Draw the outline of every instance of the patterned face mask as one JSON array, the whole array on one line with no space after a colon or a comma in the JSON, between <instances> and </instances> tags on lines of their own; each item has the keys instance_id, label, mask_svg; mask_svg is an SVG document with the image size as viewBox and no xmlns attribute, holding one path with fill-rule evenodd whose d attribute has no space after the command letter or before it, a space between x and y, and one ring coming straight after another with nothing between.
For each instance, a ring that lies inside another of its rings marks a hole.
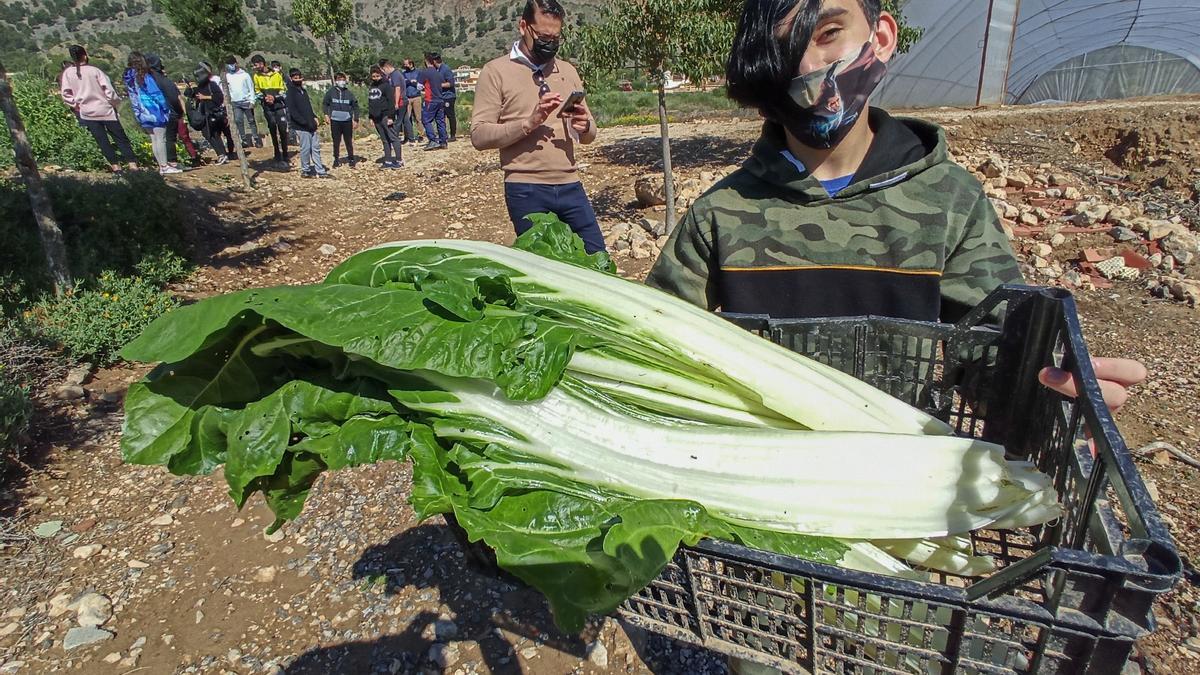
<instances>
[{"instance_id":1,"label":"patterned face mask","mask_svg":"<svg viewBox=\"0 0 1200 675\"><path fill-rule=\"evenodd\" d=\"M835 147L853 127L860 117L867 101L886 73L886 65L875 56L872 42L868 41L853 60L848 55L820 69L793 79L789 88L789 98L794 105L778 122L802 143L812 148L827 149Z\"/></svg>"}]
</instances>

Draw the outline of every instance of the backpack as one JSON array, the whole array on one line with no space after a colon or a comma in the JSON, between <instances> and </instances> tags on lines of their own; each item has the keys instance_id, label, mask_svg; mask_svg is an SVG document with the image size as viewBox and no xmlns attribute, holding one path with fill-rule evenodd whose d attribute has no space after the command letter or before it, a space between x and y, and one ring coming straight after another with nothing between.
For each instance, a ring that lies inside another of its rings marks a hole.
<instances>
[{"instance_id":1,"label":"backpack","mask_svg":"<svg viewBox=\"0 0 1200 675\"><path fill-rule=\"evenodd\" d=\"M207 115L199 107L193 98L187 98L185 102L185 110L186 118L190 127L197 131L203 131L208 123Z\"/></svg>"},{"instance_id":2,"label":"backpack","mask_svg":"<svg viewBox=\"0 0 1200 675\"><path fill-rule=\"evenodd\" d=\"M137 81L135 72L132 68L126 70L123 77L131 102L135 118L142 127L147 129L167 126L171 111L164 95L151 74L147 74L141 85Z\"/></svg>"}]
</instances>

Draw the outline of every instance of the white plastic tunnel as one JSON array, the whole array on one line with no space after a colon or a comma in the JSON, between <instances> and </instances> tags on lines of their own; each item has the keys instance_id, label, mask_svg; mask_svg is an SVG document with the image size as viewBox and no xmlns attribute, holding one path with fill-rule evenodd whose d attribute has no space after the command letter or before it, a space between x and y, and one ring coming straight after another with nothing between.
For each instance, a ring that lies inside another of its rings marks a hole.
<instances>
[{"instance_id":1,"label":"white plastic tunnel","mask_svg":"<svg viewBox=\"0 0 1200 675\"><path fill-rule=\"evenodd\" d=\"M890 107L962 106L1109 99L1168 94L1200 93L1200 0L909 0L903 5L906 19L926 32L910 52L894 59L876 101Z\"/></svg>"}]
</instances>

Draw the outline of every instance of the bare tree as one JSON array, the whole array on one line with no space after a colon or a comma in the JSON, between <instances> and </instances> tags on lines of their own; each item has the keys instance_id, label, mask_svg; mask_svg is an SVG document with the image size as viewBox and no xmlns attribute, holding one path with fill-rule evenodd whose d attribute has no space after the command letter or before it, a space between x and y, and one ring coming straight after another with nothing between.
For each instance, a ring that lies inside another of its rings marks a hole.
<instances>
[{"instance_id":1,"label":"bare tree","mask_svg":"<svg viewBox=\"0 0 1200 675\"><path fill-rule=\"evenodd\" d=\"M4 65L0 62L0 111L4 114L12 141L16 165L24 182L46 257L48 269L57 295L61 295L66 289L72 286L72 279L67 261L63 235L54 216L51 200L45 189L22 121L14 99L12 86Z\"/></svg>"}]
</instances>

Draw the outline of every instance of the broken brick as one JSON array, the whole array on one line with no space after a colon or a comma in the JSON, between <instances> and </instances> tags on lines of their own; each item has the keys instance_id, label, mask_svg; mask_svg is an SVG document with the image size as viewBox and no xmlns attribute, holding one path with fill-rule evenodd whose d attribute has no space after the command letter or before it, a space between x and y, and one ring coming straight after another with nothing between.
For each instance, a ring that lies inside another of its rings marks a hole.
<instances>
[{"instance_id":1,"label":"broken brick","mask_svg":"<svg viewBox=\"0 0 1200 675\"><path fill-rule=\"evenodd\" d=\"M1153 267L1149 260L1133 250L1124 250L1119 253L1124 260L1126 266L1132 268L1142 271L1150 269Z\"/></svg>"}]
</instances>

